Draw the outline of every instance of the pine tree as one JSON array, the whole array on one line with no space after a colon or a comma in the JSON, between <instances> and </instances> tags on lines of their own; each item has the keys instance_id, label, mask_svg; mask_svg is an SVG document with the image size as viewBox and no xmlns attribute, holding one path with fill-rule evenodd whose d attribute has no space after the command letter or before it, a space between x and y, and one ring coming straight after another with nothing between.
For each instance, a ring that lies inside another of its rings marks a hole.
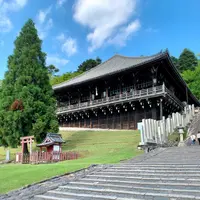
<instances>
[{"instance_id":1,"label":"pine tree","mask_svg":"<svg viewBox=\"0 0 200 200\"><path fill-rule=\"evenodd\" d=\"M0 145L15 147L19 144L20 138L21 136L35 135L36 141L40 142L45 136L48 131L58 131L58 124L55 112L55 99L53 96L53 91L50 85L49 80L48 71L45 65L46 54L42 52L41 48L42 42L37 35L37 31L32 20L28 20L22 29L18 37L14 42L15 46L13 54L8 59L8 70L5 74L0 93Z\"/></svg>"},{"instance_id":2,"label":"pine tree","mask_svg":"<svg viewBox=\"0 0 200 200\"><path fill-rule=\"evenodd\" d=\"M198 63L198 61L194 53L188 49L184 49L179 58L179 68L180 72L182 72L186 70L194 70Z\"/></svg>"},{"instance_id":3,"label":"pine tree","mask_svg":"<svg viewBox=\"0 0 200 200\"><path fill-rule=\"evenodd\" d=\"M95 60L93 59L88 59L82 63L78 66L77 72L84 72L89 70L100 64L101 64L102 61L101 60L98 56Z\"/></svg>"}]
</instances>

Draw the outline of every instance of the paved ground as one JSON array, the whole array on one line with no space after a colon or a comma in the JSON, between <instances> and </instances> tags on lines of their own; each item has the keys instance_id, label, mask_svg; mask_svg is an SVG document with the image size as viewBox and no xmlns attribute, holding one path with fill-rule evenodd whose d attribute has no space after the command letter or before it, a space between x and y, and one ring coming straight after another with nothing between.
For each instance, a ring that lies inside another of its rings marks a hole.
<instances>
[{"instance_id":1,"label":"paved ground","mask_svg":"<svg viewBox=\"0 0 200 200\"><path fill-rule=\"evenodd\" d=\"M200 146L181 147L176 147L164 149L158 149L150 153L119 164L98 166L92 167L86 171L81 171L73 175L66 176L39 184L23 190L13 192L6 196L4 196L4 199L23 199L46 200L65 200L85 199L89 200L93 199L98 200L108 199L117 200L139 199L172 200L179 199L183 200L196 199L200 199Z\"/></svg>"}]
</instances>

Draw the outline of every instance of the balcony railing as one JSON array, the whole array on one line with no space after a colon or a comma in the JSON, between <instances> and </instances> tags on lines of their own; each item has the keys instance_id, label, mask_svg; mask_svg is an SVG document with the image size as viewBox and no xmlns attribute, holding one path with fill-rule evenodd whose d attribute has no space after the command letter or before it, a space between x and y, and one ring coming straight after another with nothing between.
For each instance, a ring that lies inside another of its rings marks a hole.
<instances>
[{"instance_id":1,"label":"balcony railing","mask_svg":"<svg viewBox=\"0 0 200 200\"><path fill-rule=\"evenodd\" d=\"M100 99L94 100L87 102L71 105L61 107L57 108L57 114L59 114L73 112L82 110L86 108L94 108L96 107L108 105L123 102L125 102L137 100L149 98L167 94L169 93L171 97L173 95L174 100L179 104L181 105L182 104L179 99L174 96L165 86L164 84L159 86L158 86L140 90L136 90L131 92L128 92L124 93L109 97L107 97Z\"/></svg>"}]
</instances>

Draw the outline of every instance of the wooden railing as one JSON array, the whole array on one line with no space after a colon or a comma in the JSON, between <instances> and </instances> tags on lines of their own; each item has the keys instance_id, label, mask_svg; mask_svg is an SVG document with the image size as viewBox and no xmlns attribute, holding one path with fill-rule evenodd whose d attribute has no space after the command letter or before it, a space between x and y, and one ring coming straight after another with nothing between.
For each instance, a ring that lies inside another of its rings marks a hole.
<instances>
[{"instance_id":1,"label":"wooden railing","mask_svg":"<svg viewBox=\"0 0 200 200\"><path fill-rule=\"evenodd\" d=\"M109 97L106 97L104 98L91 101L77 104L64 106L60 107L57 108L57 114L65 113L82 109L87 108L91 108L93 107L105 105L115 103L122 101L122 102L132 100L140 99L153 96L164 94L166 93L164 84L159 86L158 86L140 90L136 90L131 92L128 92L124 93Z\"/></svg>"},{"instance_id":2,"label":"wooden railing","mask_svg":"<svg viewBox=\"0 0 200 200\"><path fill-rule=\"evenodd\" d=\"M144 89L140 90L136 90L131 92L128 92L124 93L109 97L107 97L100 99L94 100L87 102L72 105L68 105L60 107L57 108L57 114L68 113L78 111L82 109L89 108L93 108L95 107L108 105L118 103L135 100L145 99L147 98L154 97L162 95L169 95L171 99L172 98L181 106L182 106L182 102L169 90L166 88L164 84L159 86Z\"/></svg>"},{"instance_id":3,"label":"wooden railing","mask_svg":"<svg viewBox=\"0 0 200 200\"><path fill-rule=\"evenodd\" d=\"M23 154L23 156L22 157L22 153L17 153L16 156L16 162L19 163L38 163L55 162L67 160L71 160L78 159L79 156L77 152L55 152L51 153L47 152L33 152L30 154Z\"/></svg>"}]
</instances>

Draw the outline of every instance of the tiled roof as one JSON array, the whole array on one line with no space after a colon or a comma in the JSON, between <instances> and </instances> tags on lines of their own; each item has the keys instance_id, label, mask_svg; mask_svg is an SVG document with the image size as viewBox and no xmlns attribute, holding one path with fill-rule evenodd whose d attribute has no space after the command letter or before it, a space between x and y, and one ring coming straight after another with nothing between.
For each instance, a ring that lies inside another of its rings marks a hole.
<instances>
[{"instance_id":1,"label":"tiled roof","mask_svg":"<svg viewBox=\"0 0 200 200\"><path fill-rule=\"evenodd\" d=\"M54 133L47 133L47 136L45 137L49 137L53 142L61 143L65 142L62 138L60 134Z\"/></svg>"},{"instance_id":2,"label":"tiled roof","mask_svg":"<svg viewBox=\"0 0 200 200\"><path fill-rule=\"evenodd\" d=\"M89 81L90 80L102 77L108 75L120 72L125 70L131 68L147 63L156 59L158 59L167 54L165 53L167 52L162 53L161 51L161 53L151 56L130 57L120 56L122 55L116 55L112 57L108 60L99 65L84 73L68 81L63 82L54 86L53 87L54 90L64 87L70 86Z\"/></svg>"},{"instance_id":3,"label":"tiled roof","mask_svg":"<svg viewBox=\"0 0 200 200\"><path fill-rule=\"evenodd\" d=\"M65 142L62 138L60 134L54 133L47 133L46 137L42 143L37 145L38 147L43 146L47 146L51 145L55 143L64 143Z\"/></svg>"}]
</instances>

